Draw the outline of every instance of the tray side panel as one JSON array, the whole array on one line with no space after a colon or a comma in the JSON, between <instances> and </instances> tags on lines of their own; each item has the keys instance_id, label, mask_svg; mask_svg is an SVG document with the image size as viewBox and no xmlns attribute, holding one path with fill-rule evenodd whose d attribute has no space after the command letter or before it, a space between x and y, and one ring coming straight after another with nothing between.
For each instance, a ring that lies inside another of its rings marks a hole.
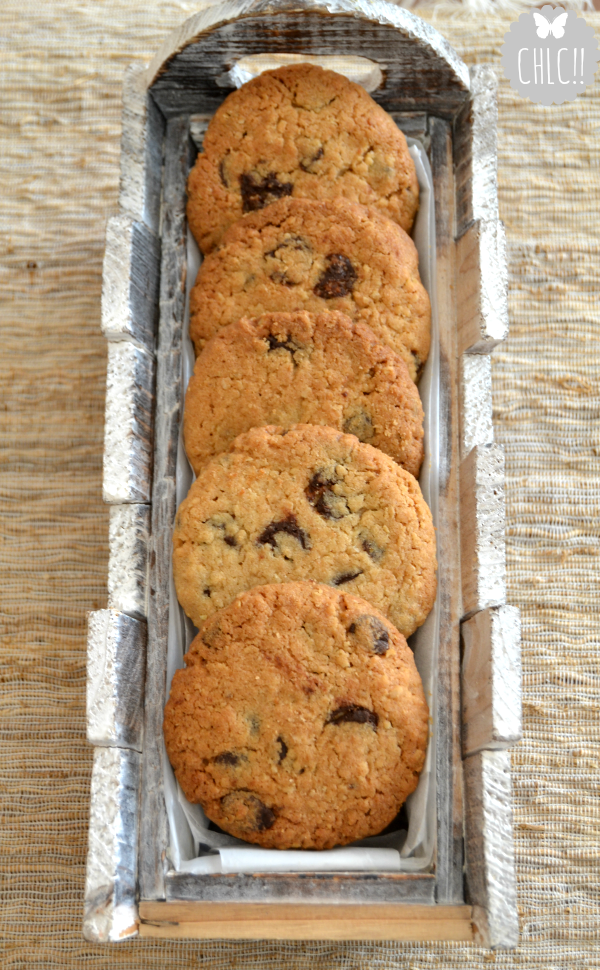
<instances>
[{"instance_id":1,"label":"tray side panel","mask_svg":"<svg viewBox=\"0 0 600 970\"><path fill-rule=\"evenodd\" d=\"M140 839L140 892L142 898L165 898L164 877L167 866L168 827L163 790L163 766L162 717L165 697L167 644L169 613L169 585L172 529L176 507L175 492L175 472L181 404L181 344L185 301L186 261L185 189L190 157L189 118L175 118L168 123L165 145L162 250L157 368L156 436L150 553L150 578L148 620L148 660L147 664Z\"/></svg>"},{"instance_id":2,"label":"tray side panel","mask_svg":"<svg viewBox=\"0 0 600 970\"><path fill-rule=\"evenodd\" d=\"M247 5L240 4L239 18L233 22L209 26L195 38L154 71L151 86L152 96L167 118L177 113L212 113L225 97L222 85L230 85L226 78L232 66L243 56L262 53L305 53L325 55L356 53L384 66L384 84L371 94L387 111L433 111L443 117L452 118L467 97L470 83L467 70L453 50L444 42L445 50L436 51L428 39L427 25L412 16L410 23L415 30L386 22L384 10L396 14L399 24L405 11L398 11L388 4L369 4L367 20L359 2L352 5L336 0L320 10L284 10L274 6L266 15L259 10L244 12Z\"/></svg>"},{"instance_id":3,"label":"tray side panel","mask_svg":"<svg viewBox=\"0 0 600 970\"><path fill-rule=\"evenodd\" d=\"M318 900L331 903L420 903L434 903L435 877L431 874L398 874L391 875L336 873L320 873L259 874L203 875L170 874L166 880L166 900L203 900L219 903L245 902L252 904L267 902L300 902L309 903Z\"/></svg>"},{"instance_id":4,"label":"tray side panel","mask_svg":"<svg viewBox=\"0 0 600 970\"><path fill-rule=\"evenodd\" d=\"M438 593L441 605L438 679L436 773L438 816L438 833L436 879L436 899L438 903L463 902L462 860L462 785L459 741L460 723L460 637L459 624L461 612L459 562L455 551L459 548L458 503L458 397L456 331L456 307L454 301L455 256L454 251L454 187L451 128L447 122L438 118L430 118L430 154L435 194L437 273L436 283L438 304L440 352L440 482L438 544L440 552L438 564Z\"/></svg>"}]
</instances>

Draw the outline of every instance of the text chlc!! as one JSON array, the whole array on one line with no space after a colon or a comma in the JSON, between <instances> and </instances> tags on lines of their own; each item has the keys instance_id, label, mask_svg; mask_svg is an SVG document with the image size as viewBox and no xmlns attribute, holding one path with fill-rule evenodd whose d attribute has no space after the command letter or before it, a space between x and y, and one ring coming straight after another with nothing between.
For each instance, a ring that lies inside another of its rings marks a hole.
<instances>
[{"instance_id":1,"label":"text chlc!!","mask_svg":"<svg viewBox=\"0 0 600 970\"><path fill-rule=\"evenodd\" d=\"M519 49L518 56L518 66L519 82L525 85L533 83L534 85L543 84L551 85L556 84L566 85L575 84L584 85L584 67L585 49L576 47L570 48L564 47L551 49L550 47L524 47Z\"/></svg>"}]
</instances>

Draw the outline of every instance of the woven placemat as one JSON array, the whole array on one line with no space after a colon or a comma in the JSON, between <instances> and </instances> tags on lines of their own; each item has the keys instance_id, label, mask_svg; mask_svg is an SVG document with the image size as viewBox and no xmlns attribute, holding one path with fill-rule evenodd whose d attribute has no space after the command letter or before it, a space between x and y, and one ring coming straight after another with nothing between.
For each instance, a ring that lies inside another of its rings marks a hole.
<instances>
[{"instance_id":1,"label":"woven placemat","mask_svg":"<svg viewBox=\"0 0 600 970\"><path fill-rule=\"evenodd\" d=\"M1 300L0 439L2 694L1 835L3 968L103 969L108 968L289 968L293 970L514 967L572 970L600 967L598 889L600 809L595 789L600 758L598 670L600 589L599 542L600 201L600 83L570 104L543 109L518 98L501 82L499 139L500 201L510 243L511 333L507 344L493 355L496 435L506 448L509 600L523 610L524 741L513 751L516 853L522 942L516 953L495 955L476 947L453 944L140 942L103 947L86 943L81 935L91 751L84 738L86 611L105 606L108 514L101 501L105 344L99 332L101 275L105 222L117 203L121 77L127 63L148 60L166 33L199 8L190 2L125 0L4 0L0 6L0 172L0 296ZM515 15L448 14L427 14L468 63L498 60L503 36ZM586 14L587 21L600 29L600 15Z\"/></svg>"}]
</instances>

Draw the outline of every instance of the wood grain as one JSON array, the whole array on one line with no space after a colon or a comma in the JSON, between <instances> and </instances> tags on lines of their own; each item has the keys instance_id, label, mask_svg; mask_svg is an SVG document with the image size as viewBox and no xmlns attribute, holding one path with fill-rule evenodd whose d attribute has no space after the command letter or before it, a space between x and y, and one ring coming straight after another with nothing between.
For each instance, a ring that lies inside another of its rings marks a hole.
<instances>
[{"instance_id":1,"label":"wood grain","mask_svg":"<svg viewBox=\"0 0 600 970\"><path fill-rule=\"evenodd\" d=\"M454 123L453 147L456 185L457 237L461 236L474 220L494 222L498 220L497 157L497 129L498 119L497 96L497 78L493 67L488 64L473 65L470 70L471 96L459 111Z\"/></svg>"},{"instance_id":2,"label":"wood grain","mask_svg":"<svg viewBox=\"0 0 600 970\"><path fill-rule=\"evenodd\" d=\"M140 903L140 936L170 938L289 939L331 939L450 940L467 942L472 940L471 906L436 906L363 904L354 906L342 905L280 904L268 905L260 904L226 905L215 903L149 903Z\"/></svg>"},{"instance_id":3,"label":"wood grain","mask_svg":"<svg viewBox=\"0 0 600 970\"><path fill-rule=\"evenodd\" d=\"M440 941L473 942L473 928L470 920L410 921L369 920L365 918L342 921L332 916L331 920L318 922L299 920L283 921L264 919L259 923L252 920L232 922L228 920L198 923L166 924L140 923L138 929L141 938L179 939L300 940L368 940L411 941Z\"/></svg>"},{"instance_id":4,"label":"wood grain","mask_svg":"<svg viewBox=\"0 0 600 970\"><path fill-rule=\"evenodd\" d=\"M460 466L461 562L463 613L464 618L488 607L504 604L506 599L504 474L504 454L502 446L495 444L475 446Z\"/></svg>"},{"instance_id":5,"label":"wood grain","mask_svg":"<svg viewBox=\"0 0 600 970\"><path fill-rule=\"evenodd\" d=\"M462 354L460 363L460 458L465 458L476 445L487 445L493 442L491 357L487 355L477 354Z\"/></svg>"},{"instance_id":6,"label":"wood grain","mask_svg":"<svg viewBox=\"0 0 600 970\"><path fill-rule=\"evenodd\" d=\"M151 513L151 506L143 504L126 504L110 506L109 533L109 555L107 585L108 607L128 614L139 619L147 617L148 571L148 549Z\"/></svg>"},{"instance_id":7,"label":"wood grain","mask_svg":"<svg viewBox=\"0 0 600 970\"><path fill-rule=\"evenodd\" d=\"M120 214L108 220L102 282L102 331L109 340L130 339L144 345L150 352L154 350L158 312L158 290L160 275L160 244L153 232L142 222L132 220L126 215Z\"/></svg>"},{"instance_id":8,"label":"wood grain","mask_svg":"<svg viewBox=\"0 0 600 970\"><path fill-rule=\"evenodd\" d=\"M465 759L464 766L466 815L465 820L466 842L466 872L469 900L474 906L473 915L477 941L492 948L509 949L517 946L519 935L517 909L512 814L511 774L509 753L505 751L482 751Z\"/></svg>"},{"instance_id":9,"label":"wood grain","mask_svg":"<svg viewBox=\"0 0 600 970\"><path fill-rule=\"evenodd\" d=\"M318 901L320 905L350 903L419 903L430 904L435 901L436 878L434 873L362 873L333 872L329 873L273 873L202 875L169 873L165 885L167 901L182 900L227 903L242 903L246 905L264 902L273 903L307 903Z\"/></svg>"},{"instance_id":10,"label":"wood grain","mask_svg":"<svg viewBox=\"0 0 600 970\"><path fill-rule=\"evenodd\" d=\"M469 95L470 79L466 67L443 37L433 28L407 10L381 0L330 0L326 3L318 0L281 0L277 4L256 0L238 0L237 4L217 3L192 17L168 38L148 68L147 81L154 98L166 117L179 113L212 113L222 101L229 71L241 57L261 53L312 53L320 55L357 54L382 64L384 71L384 85L373 93L376 100L388 111L432 111L443 117L452 118Z\"/></svg>"},{"instance_id":11,"label":"wood grain","mask_svg":"<svg viewBox=\"0 0 600 970\"><path fill-rule=\"evenodd\" d=\"M119 203L120 211L143 223L158 237L160 233L160 220L163 144L165 129L165 119L147 90L145 69L138 64L131 64L126 71L123 83L123 99Z\"/></svg>"},{"instance_id":12,"label":"wood grain","mask_svg":"<svg viewBox=\"0 0 600 970\"><path fill-rule=\"evenodd\" d=\"M520 613L517 607L505 605L483 610L462 624L463 655L462 670L462 725L463 757L484 749L498 749L512 747L522 736L522 707Z\"/></svg>"},{"instance_id":13,"label":"wood grain","mask_svg":"<svg viewBox=\"0 0 600 970\"><path fill-rule=\"evenodd\" d=\"M144 691L144 676L147 634L147 623L113 609L90 612L88 620L86 708L87 738L90 743L96 745L121 747L142 750L142 734Z\"/></svg>"},{"instance_id":14,"label":"wood grain","mask_svg":"<svg viewBox=\"0 0 600 970\"><path fill-rule=\"evenodd\" d=\"M137 751L115 747L95 747L91 782L86 877L84 900L83 936L91 943L116 942L138 934L138 911L136 897L138 806L140 756Z\"/></svg>"},{"instance_id":15,"label":"wood grain","mask_svg":"<svg viewBox=\"0 0 600 970\"><path fill-rule=\"evenodd\" d=\"M150 544L150 580L148 614L148 649L141 804L140 871L140 893L142 898L165 898L164 878L168 865L166 854L169 838L163 787L163 762L162 717L166 687L166 668L173 524L176 509L175 486L177 444L181 411L181 347L187 265L186 248L185 187L190 161L189 119L177 118L168 123L166 133L159 329L158 334L157 367L156 437L152 502L152 536Z\"/></svg>"},{"instance_id":16,"label":"wood grain","mask_svg":"<svg viewBox=\"0 0 600 970\"><path fill-rule=\"evenodd\" d=\"M107 504L148 503L151 496L155 375L154 360L151 354L142 347L125 340L117 342L109 342L106 387L103 477L103 499Z\"/></svg>"},{"instance_id":17,"label":"wood grain","mask_svg":"<svg viewBox=\"0 0 600 970\"><path fill-rule=\"evenodd\" d=\"M458 280L458 353L488 353L508 335L508 286L505 231L502 222L477 220L471 224L457 242Z\"/></svg>"},{"instance_id":18,"label":"wood grain","mask_svg":"<svg viewBox=\"0 0 600 970\"><path fill-rule=\"evenodd\" d=\"M459 543L458 440L459 435L455 289L454 216L455 191L453 174L451 129L448 123L433 117L430 121L430 158L434 182L436 235L436 286L438 305L440 356L440 477L438 541L438 594L440 601L440 627L436 721L436 774L438 818L436 876L436 898L439 903L463 902L462 861L462 787L459 739L460 723L460 580L458 555Z\"/></svg>"}]
</instances>

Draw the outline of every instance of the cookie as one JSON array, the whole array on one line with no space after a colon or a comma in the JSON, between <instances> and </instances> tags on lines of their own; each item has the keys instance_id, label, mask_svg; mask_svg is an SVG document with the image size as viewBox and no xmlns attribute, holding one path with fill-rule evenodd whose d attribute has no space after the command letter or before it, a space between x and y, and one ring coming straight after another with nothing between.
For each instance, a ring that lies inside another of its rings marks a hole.
<instances>
[{"instance_id":1,"label":"cookie","mask_svg":"<svg viewBox=\"0 0 600 970\"><path fill-rule=\"evenodd\" d=\"M338 198L378 207L405 230L410 231L418 205L419 192L415 169L405 138L391 117L358 85L336 73L308 64L297 64L261 74L227 97L212 119L205 134L202 153L198 157L188 181L187 219L203 253L209 253L219 242L225 230L241 216L287 196L320 200Z\"/></svg>"},{"instance_id":2,"label":"cookie","mask_svg":"<svg viewBox=\"0 0 600 970\"><path fill-rule=\"evenodd\" d=\"M207 620L185 658L186 668L175 673L163 723L167 752L188 801L201 804L208 817L229 834L264 847L326 849L377 834L395 818L403 802L416 787L426 754L428 711L419 674L405 640L383 616L362 598L313 583L291 583L256 587Z\"/></svg>"},{"instance_id":3,"label":"cookie","mask_svg":"<svg viewBox=\"0 0 600 970\"><path fill-rule=\"evenodd\" d=\"M286 427L299 423L326 425L356 435L360 440L380 449L416 476L423 458L423 411L417 388L410 378L404 360L378 341L370 329L338 312L315 314L300 312L266 314L255 320L243 319L222 329L207 343L198 359L186 393L183 428L186 452L196 475L211 457L227 449L237 435L258 426L279 425Z\"/></svg>"},{"instance_id":4,"label":"cookie","mask_svg":"<svg viewBox=\"0 0 600 970\"><path fill-rule=\"evenodd\" d=\"M322 426L296 425L290 431L274 427L256 428L238 437L227 452L212 459L196 479L177 513L173 539L173 574L179 602L197 627L215 611L228 605L240 592L258 585L310 579L360 595L384 613L407 637L426 619L435 599L435 538L431 515L415 479L385 454L352 436Z\"/></svg>"},{"instance_id":5,"label":"cookie","mask_svg":"<svg viewBox=\"0 0 600 970\"><path fill-rule=\"evenodd\" d=\"M345 201L316 202L302 199L284 199L247 216L226 230L220 247L203 261L190 297L190 334L198 354L206 342L221 328L246 316L254 317L266 312L291 312L299 309L315 312L338 310L370 326L379 339L404 358L414 381L428 356L430 340L430 301L419 278L417 250L409 236L393 222L373 216L373 210Z\"/></svg>"}]
</instances>

